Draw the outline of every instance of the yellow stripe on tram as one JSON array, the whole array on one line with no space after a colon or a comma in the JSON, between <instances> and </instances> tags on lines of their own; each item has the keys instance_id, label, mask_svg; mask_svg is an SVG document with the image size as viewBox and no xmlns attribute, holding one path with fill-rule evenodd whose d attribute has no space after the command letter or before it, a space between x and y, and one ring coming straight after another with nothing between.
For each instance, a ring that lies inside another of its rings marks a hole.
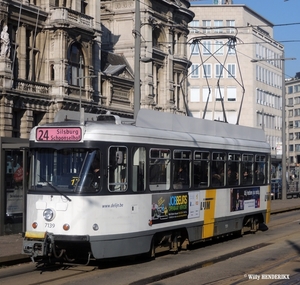
<instances>
[{"instance_id":1,"label":"yellow stripe on tram","mask_svg":"<svg viewBox=\"0 0 300 285\"><path fill-rule=\"evenodd\" d=\"M209 189L211 190L206 190L206 194L205 198L203 202L204 214L204 222L202 234L202 238L208 238L213 236L214 234L215 213L216 197L216 189Z\"/></svg>"}]
</instances>

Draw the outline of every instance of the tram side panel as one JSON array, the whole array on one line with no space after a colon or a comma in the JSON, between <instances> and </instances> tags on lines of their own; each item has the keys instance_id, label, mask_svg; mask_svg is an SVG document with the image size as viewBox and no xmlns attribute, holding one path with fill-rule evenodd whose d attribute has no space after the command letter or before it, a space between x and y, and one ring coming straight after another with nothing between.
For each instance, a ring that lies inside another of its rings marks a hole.
<instances>
[{"instance_id":1,"label":"tram side panel","mask_svg":"<svg viewBox=\"0 0 300 285\"><path fill-rule=\"evenodd\" d=\"M28 195L28 210L27 229L32 228L33 222L37 224L35 231L52 233L57 236L62 235L67 237L63 239L67 242L77 236L88 235L93 256L98 259L108 257L129 255L149 252L153 236L157 233L182 229L187 229L189 241L193 242L219 235L242 230L244 217L260 213L265 215L267 207L265 199L267 186L261 187L255 186L234 189L230 188L224 189L211 189L207 190L135 195L84 196L72 197L72 201L68 201L65 197L57 195ZM45 209L51 209L57 214L51 222L46 222L44 218ZM66 224L70 226L67 231L63 228Z\"/></svg>"},{"instance_id":2,"label":"tram side panel","mask_svg":"<svg viewBox=\"0 0 300 285\"><path fill-rule=\"evenodd\" d=\"M261 222L265 222L267 210L267 186L259 187L257 186L249 187L214 189L165 194L152 194L152 222L154 227L157 231L161 230L165 230L169 227L185 228L187 229L189 241L193 242L219 235L225 234L242 230L246 217L262 217Z\"/></svg>"},{"instance_id":3,"label":"tram side panel","mask_svg":"<svg viewBox=\"0 0 300 285\"><path fill-rule=\"evenodd\" d=\"M98 206L99 209L96 214L95 221L100 221L99 228L99 232L91 234L90 237L91 247L94 257L98 259L108 257L112 257L132 255L149 252L153 233L149 224L151 219L150 215L151 195L111 195L109 196L102 196Z\"/></svg>"},{"instance_id":4,"label":"tram side panel","mask_svg":"<svg viewBox=\"0 0 300 285\"><path fill-rule=\"evenodd\" d=\"M30 194L28 197L28 205L27 230L37 233L48 233L54 236L55 241L66 245L82 236L87 236L90 243L93 256L98 259L108 257L131 255L149 251L152 237L149 224L151 217L151 200L150 195L120 195L98 196L73 196L71 202L59 195L38 195ZM49 208L55 213L55 217L49 222L45 221L44 211ZM69 225L67 231L65 225ZM31 226L35 224L35 229Z\"/></svg>"}]
</instances>

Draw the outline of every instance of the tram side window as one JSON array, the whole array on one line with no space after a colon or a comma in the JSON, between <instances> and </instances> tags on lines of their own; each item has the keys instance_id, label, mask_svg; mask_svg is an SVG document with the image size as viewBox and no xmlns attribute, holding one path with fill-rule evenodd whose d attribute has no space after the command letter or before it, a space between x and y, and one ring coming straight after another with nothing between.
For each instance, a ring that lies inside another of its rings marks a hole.
<instances>
[{"instance_id":1,"label":"tram side window","mask_svg":"<svg viewBox=\"0 0 300 285\"><path fill-rule=\"evenodd\" d=\"M194 151L194 156L194 186L198 188L201 187L207 187L208 185L208 179L209 171L208 173L209 165L209 152Z\"/></svg>"},{"instance_id":2,"label":"tram side window","mask_svg":"<svg viewBox=\"0 0 300 285\"><path fill-rule=\"evenodd\" d=\"M176 189L188 189L190 186L191 178L190 180L191 170L191 151L187 150L174 150L173 155L173 188Z\"/></svg>"},{"instance_id":3,"label":"tram side window","mask_svg":"<svg viewBox=\"0 0 300 285\"><path fill-rule=\"evenodd\" d=\"M145 190L146 182L146 151L144 147L135 147L133 150L133 164L132 162L133 167L132 172L133 170L132 177L132 190L135 192L139 191L143 191Z\"/></svg>"},{"instance_id":4,"label":"tram side window","mask_svg":"<svg viewBox=\"0 0 300 285\"><path fill-rule=\"evenodd\" d=\"M211 179L211 185L214 186L224 186L225 182L224 169L225 171L225 163L226 157L225 153L221 152L214 152L213 151L212 156Z\"/></svg>"},{"instance_id":5,"label":"tram side window","mask_svg":"<svg viewBox=\"0 0 300 285\"><path fill-rule=\"evenodd\" d=\"M159 149L155 148L157 149L150 149L150 154L149 152L150 157L149 176L149 186L150 190L169 190L170 188L170 172L171 174L170 167L171 169L170 162L170 150L168 149Z\"/></svg>"},{"instance_id":6,"label":"tram side window","mask_svg":"<svg viewBox=\"0 0 300 285\"><path fill-rule=\"evenodd\" d=\"M109 148L109 156L108 179L108 187L110 191L120 191L122 192L127 190L128 175L128 171L127 160L128 154L127 147L121 146L113 146Z\"/></svg>"},{"instance_id":7,"label":"tram side window","mask_svg":"<svg viewBox=\"0 0 300 285\"><path fill-rule=\"evenodd\" d=\"M231 186L238 185L239 185L240 170L241 154L233 153L229 153L228 155L228 159L227 178L227 184Z\"/></svg>"},{"instance_id":8,"label":"tram side window","mask_svg":"<svg viewBox=\"0 0 300 285\"><path fill-rule=\"evenodd\" d=\"M256 185L260 185L265 184L266 172L267 168L266 167L267 163L266 162L266 155L256 155L255 158L255 163L254 170L255 168L254 177L254 182Z\"/></svg>"},{"instance_id":9,"label":"tram side window","mask_svg":"<svg viewBox=\"0 0 300 285\"><path fill-rule=\"evenodd\" d=\"M244 185L249 185L253 184L253 155L251 154L243 154L242 157L242 171L241 184Z\"/></svg>"}]
</instances>

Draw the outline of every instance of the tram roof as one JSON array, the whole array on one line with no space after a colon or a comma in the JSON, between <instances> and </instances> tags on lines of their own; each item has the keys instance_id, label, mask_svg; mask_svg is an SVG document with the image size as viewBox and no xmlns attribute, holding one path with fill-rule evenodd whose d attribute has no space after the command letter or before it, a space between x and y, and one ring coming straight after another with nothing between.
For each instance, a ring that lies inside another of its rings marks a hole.
<instances>
[{"instance_id":1,"label":"tram roof","mask_svg":"<svg viewBox=\"0 0 300 285\"><path fill-rule=\"evenodd\" d=\"M211 136L249 140L266 142L265 134L263 130L258 128L249 127L231 124L219 121L214 121L190 117L173 114L145 109L141 109L138 114L136 124L137 127L153 129L157 129L170 131L187 133Z\"/></svg>"},{"instance_id":2,"label":"tram roof","mask_svg":"<svg viewBox=\"0 0 300 285\"><path fill-rule=\"evenodd\" d=\"M257 150L269 152L270 147L266 140L264 132L262 129L230 124L218 121L213 121L190 117L164 112L145 109L141 109L138 114L136 121L108 114L102 115L85 122L84 127L84 141L107 141L140 143L159 144L164 145L200 147L210 146L212 148L219 148L237 150ZM73 126L80 126L80 121L70 120L68 121L61 121L46 125L49 126L64 127ZM31 133L30 140L35 142L35 127ZM78 119L79 113L74 117Z\"/></svg>"},{"instance_id":3,"label":"tram roof","mask_svg":"<svg viewBox=\"0 0 300 285\"><path fill-rule=\"evenodd\" d=\"M94 126L104 123L120 125L134 125L139 128L144 128L156 130L160 130L177 132L221 137L266 142L265 132L259 128L231 124L220 121L214 121L180 115L167 112L158 111L147 109L140 109L135 123L132 119L122 118L118 116L109 114L100 115L90 114L85 114L86 125ZM78 112L73 112L61 110L54 123L48 125L62 126L79 124L78 120L79 114ZM72 119L68 121L63 120L67 117Z\"/></svg>"}]
</instances>

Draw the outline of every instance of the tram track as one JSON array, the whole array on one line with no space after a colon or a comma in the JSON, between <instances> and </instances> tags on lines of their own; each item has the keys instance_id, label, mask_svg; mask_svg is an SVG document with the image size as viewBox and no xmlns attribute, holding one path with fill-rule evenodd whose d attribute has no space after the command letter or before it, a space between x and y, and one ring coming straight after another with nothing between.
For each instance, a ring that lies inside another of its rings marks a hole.
<instances>
[{"instance_id":1,"label":"tram track","mask_svg":"<svg viewBox=\"0 0 300 285\"><path fill-rule=\"evenodd\" d=\"M243 274L239 274L215 280L211 282L199 283L200 284L214 285L221 284L228 285L249 284L253 284L253 279L247 278L249 275L254 276L258 276L267 275L271 273L282 272L277 270L282 270L287 263L294 262L299 263L300 261L299 255L300 251L300 247L290 240L297 240L298 232L292 232L290 233L282 234L277 237L273 237L268 243L258 244L245 249L236 251L204 262L186 267L185 270L178 270L168 274L169 276L165 278L157 279L153 281L147 280L150 282L136 282L129 285L135 285L158 284L162 285L166 284L170 284L170 282L164 283L164 280L172 279L172 277L206 267L211 267L222 261L244 258L257 259L254 257L249 257L254 255L255 250L259 250L259 252L263 257L265 253L261 253L264 248L267 255L268 252L276 252L276 248L281 242L294 249L292 252L276 255L270 258L266 258L265 262L261 263L259 262L249 270L248 266ZM274 280L274 283L260 283L263 284L281 284L290 285L299 284L300 280L300 273L296 269L296 273L291 276L291 280L289 282L281 283L275 282L279 280ZM283 222L271 227L272 231L277 228L287 226L287 222ZM295 221L291 221L290 224L299 224L299 220ZM204 271L202 274L207 274ZM155 283L159 281L161 283ZM282 231L285 232L284 228Z\"/></svg>"},{"instance_id":2,"label":"tram track","mask_svg":"<svg viewBox=\"0 0 300 285\"><path fill-rule=\"evenodd\" d=\"M280 267L285 264L292 261L293 260L298 257L299 253L294 253L282 258L269 261L269 263L265 265L263 264L247 273L247 275L251 275L249 274L260 276L265 273L268 272L274 272L274 268L276 268ZM230 280L219 280L216 282L209 283L206 285L216 285L220 284L220 282L224 285L228 284L229 285L248 284L252 284L254 280L245 280L245 276L237 276L234 278L230 277ZM292 284L300 284L298 283L289 283Z\"/></svg>"},{"instance_id":3,"label":"tram track","mask_svg":"<svg viewBox=\"0 0 300 285\"><path fill-rule=\"evenodd\" d=\"M97 269L95 267L85 266L73 266L67 269L67 270L72 272L73 271L77 271L73 274L72 274L62 277L58 277L50 279L43 281L41 281L34 283L27 284L30 285L55 284L56 281L62 282L67 281L70 277L74 278L75 277L82 277L86 274L91 273L89 272L93 271Z\"/></svg>"},{"instance_id":4,"label":"tram track","mask_svg":"<svg viewBox=\"0 0 300 285\"><path fill-rule=\"evenodd\" d=\"M281 234L277 237L270 233L271 238L264 233L259 232L255 235L250 234L240 238L233 237L197 245L194 249L180 252L178 255L167 254L158 256L155 261L151 262L137 258L137 260L127 259L108 260L100 263L94 260L88 266L78 265L59 265L61 264L42 266L37 266L33 267L32 264L24 264L25 268L22 265L9 267L8 270L0 270L0 284L14 285L21 284L35 285L40 284L79 284L76 280L84 280L93 276L100 276L99 279L110 279L106 276L115 276L129 269L138 272L143 269L147 271L147 276L137 275L128 282L121 279L113 283L116 285L144 285L171 279L172 277L181 275L220 263L236 257L241 257L256 251L260 251L264 248L271 246L279 240L284 238L288 238L288 233ZM161 270L156 275L152 267L161 267L165 260L170 260L177 263L184 257L192 255L197 255L198 251L198 258L188 260L188 265L184 264L178 265L168 270ZM291 218L288 213L286 215L282 214L275 221L271 221L271 231L275 230L281 227L285 232L285 227L289 223L294 223L298 225L300 221ZM230 248L232 243L241 245L236 251L229 250L223 254L211 256L209 251L213 252L221 248ZM270 263L269 267L261 268L262 272L289 260L287 258L283 260L275 260ZM36 276L29 282L22 281L27 278L31 275ZM205 250L204 259L199 254L199 250ZM243 245L245 239L252 244L246 247ZM241 278L235 282L246 281ZM257 237L261 242L254 241ZM15 280L23 280L19 283ZM296 256L292 255L291 259Z\"/></svg>"},{"instance_id":5,"label":"tram track","mask_svg":"<svg viewBox=\"0 0 300 285\"><path fill-rule=\"evenodd\" d=\"M97 267L93 266L83 266L79 265L69 266L54 264L55 265L40 266L36 266L33 269L31 264L29 264L24 268L19 268L19 266L13 266L6 274L0 271L0 284L4 284L8 285L13 284L17 285L20 284L33 285L48 284L55 284L58 280L60 285L68 281L69 278L82 277L86 274L97 269ZM20 283L19 283L15 280L20 280ZM55 275L55 277L52 276Z\"/></svg>"},{"instance_id":6,"label":"tram track","mask_svg":"<svg viewBox=\"0 0 300 285\"><path fill-rule=\"evenodd\" d=\"M28 271L19 272L18 279L23 280L27 276L33 273L38 280L26 283L28 285L49 284L53 285L64 284L74 284L69 282L71 280L80 279L82 280L86 277L90 277L91 273L95 275L106 275L113 274L123 267L132 266L140 267L138 262L133 262L125 259L117 261L117 264L112 261L107 263L105 266L95 266L95 264L87 266L76 265L72 266L58 265L39 266L32 270L32 266ZM191 264L191 265L179 267L159 274L152 274L145 278L141 278L132 282L126 283L117 283L115 284L132 285L144 285L168 279L174 276L176 276L199 269L210 266L217 263L222 262L234 257L243 255L250 252L266 247L273 243L260 243L234 251L216 257ZM51 273L48 279L46 275L44 280L40 277L50 272L55 272L55 278ZM5 281L3 284L12 285L18 285L15 281L11 283ZM218 240L217 244L226 244L227 240ZM3 277L0 273L0 284L2 284ZM177 257L180 253L176 256L171 255L172 259ZM4 279L4 280L10 277L9 273ZM15 271L14 273L10 275L16 277ZM160 261L159 257L154 262ZM201 246L197 249L201 251ZM166 257L166 255L160 257L162 258ZM19 284L24 284L23 282Z\"/></svg>"},{"instance_id":7,"label":"tram track","mask_svg":"<svg viewBox=\"0 0 300 285\"><path fill-rule=\"evenodd\" d=\"M269 256L267 252L263 254L265 254L265 262L257 262L256 266L254 266L250 269L247 268L243 274L237 274L232 276L226 277L209 282L204 283L207 285L216 285L220 284L227 285L253 284L253 279L257 278L256 281L258 281L262 284L274 284L294 285L299 284L300 278L300 274L298 269L294 271L293 270L289 271L286 269L290 266L288 264L294 263L299 264L300 260L299 255L299 246L298 246L289 240L294 239L298 235L296 233L290 235L276 239L274 239L272 244L270 244L269 252L274 251L276 252L275 246L281 243L282 244L290 245L292 249L296 246L297 250L288 251L285 247L286 252L282 254L277 255ZM288 280L261 280L262 275L288 275Z\"/></svg>"},{"instance_id":8,"label":"tram track","mask_svg":"<svg viewBox=\"0 0 300 285\"><path fill-rule=\"evenodd\" d=\"M195 270L205 267L210 266L213 264L227 260L236 256L242 255L249 252L259 249L266 246L270 245L270 243L264 243L253 246L252 246L239 250L226 254L222 255L212 259L203 261L189 266L184 267L161 274L133 282L127 285L143 285L150 284L154 282L156 282L175 276L177 276L184 273Z\"/></svg>"}]
</instances>

